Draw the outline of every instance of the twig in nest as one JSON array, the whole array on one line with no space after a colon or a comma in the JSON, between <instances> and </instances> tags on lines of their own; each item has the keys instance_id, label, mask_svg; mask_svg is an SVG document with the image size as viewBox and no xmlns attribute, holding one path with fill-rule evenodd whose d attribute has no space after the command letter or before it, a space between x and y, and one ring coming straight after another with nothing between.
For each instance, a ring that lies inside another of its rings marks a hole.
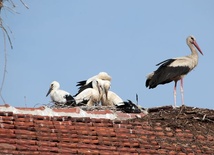
<instances>
[{"instance_id":1,"label":"twig in nest","mask_svg":"<svg viewBox=\"0 0 214 155\"><path fill-rule=\"evenodd\" d=\"M206 115L205 113L202 119L203 121L205 119Z\"/></svg>"}]
</instances>

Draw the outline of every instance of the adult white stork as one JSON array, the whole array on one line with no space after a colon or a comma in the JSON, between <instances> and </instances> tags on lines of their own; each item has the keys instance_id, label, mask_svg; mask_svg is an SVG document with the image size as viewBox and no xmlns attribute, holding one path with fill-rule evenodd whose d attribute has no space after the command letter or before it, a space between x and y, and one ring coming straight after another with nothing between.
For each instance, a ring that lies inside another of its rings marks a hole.
<instances>
[{"instance_id":1,"label":"adult white stork","mask_svg":"<svg viewBox=\"0 0 214 155\"><path fill-rule=\"evenodd\" d=\"M100 88L101 90L100 86L101 87L98 81L96 80L94 80L90 82L87 87L84 87L84 89L80 89L76 95L74 96L75 102L76 100L77 105L83 105L81 104L85 105L86 104L88 106L92 106L99 102L100 102L101 95L101 91Z\"/></svg>"},{"instance_id":2,"label":"adult white stork","mask_svg":"<svg viewBox=\"0 0 214 155\"><path fill-rule=\"evenodd\" d=\"M56 104L74 105L76 104L74 98L70 95L71 94L63 90L58 89L60 88L60 84L56 81L53 81L51 84L49 89L46 95L46 98L50 93L50 97L52 101Z\"/></svg>"},{"instance_id":3,"label":"adult white stork","mask_svg":"<svg viewBox=\"0 0 214 155\"><path fill-rule=\"evenodd\" d=\"M187 36L186 42L189 47L191 51L191 54L187 56L174 58L165 60L165 61L159 63L155 66L160 66L157 70L148 75L147 77L146 84L145 82L146 87L153 88L160 84L164 84L169 83L173 81L175 82L173 93L174 95L174 104L176 108L176 91L177 81L181 80L180 81L180 86L182 101L182 105L184 105L183 80L184 76L186 75L197 66L198 62L198 54L196 48L197 48L199 52L203 55L203 54L200 48L197 43L195 38L193 36L189 36L188 38Z\"/></svg>"},{"instance_id":4,"label":"adult white stork","mask_svg":"<svg viewBox=\"0 0 214 155\"><path fill-rule=\"evenodd\" d=\"M129 99L127 103L127 101L123 101L117 94L112 91L108 91L108 95L104 94L103 95L101 99L102 105L107 106L115 106L117 110L120 110L127 113L140 113L141 111L141 109L131 101Z\"/></svg>"}]
</instances>

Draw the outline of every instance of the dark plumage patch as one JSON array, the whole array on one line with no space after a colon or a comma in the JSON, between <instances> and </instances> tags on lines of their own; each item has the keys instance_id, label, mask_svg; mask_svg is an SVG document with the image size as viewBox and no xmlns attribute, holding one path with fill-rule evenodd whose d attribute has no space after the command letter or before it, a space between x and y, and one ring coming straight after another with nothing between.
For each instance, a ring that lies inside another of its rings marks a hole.
<instances>
[{"instance_id":1,"label":"dark plumage patch","mask_svg":"<svg viewBox=\"0 0 214 155\"><path fill-rule=\"evenodd\" d=\"M65 105L67 105L76 106L76 102L74 98L70 95L66 95L65 97L66 101Z\"/></svg>"},{"instance_id":2,"label":"dark plumage patch","mask_svg":"<svg viewBox=\"0 0 214 155\"><path fill-rule=\"evenodd\" d=\"M153 88L160 84L165 84L171 82L171 81L180 80L181 76L187 74L190 70L191 69L187 66L181 66L173 67L171 66L169 67L170 64L176 60L177 59L168 59L156 65L161 65L154 73L154 75L146 80L146 87Z\"/></svg>"},{"instance_id":3,"label":"dark plumage patch","mask_svg":"<svg viewBox=\"0 0 214 155\"><path fill-rule=\"evenodd\" d=\"M77 82L77 85L75 86L80 86L80 87L86 84L86 80L81 81Z\"/></svg>"},{"instance_id":4,"label":"dark plumage patch","mask_svg":"<svg viewBox=\"0 0 214 155\"><path fill-rule=\"evenodd\" d=\"M116 106L117 110L119 110L126 113L141 113L141 110L131 101L129 99L127 103L126 101L122 103L124 103L124 105L122 105Z\"/></svg>"},{"instance_id":5,"label":"dark plumage patch","mask_svg":"<svg viewBox=\"0 0 214 155\"><path fill-rule=\"evenodd\" d=\"M78 102L78 106L86 106L86 104L87 104L89 100L83 99L83 101L79 103Z\"/></svg>"},{"instance_id":6,"label":"dark plumage patch","mask_svg":"<svg viewBox=\"0 0 214 155\"><path fill-rule=\"evenodd\" d=\"M83 91L88 88L92 88L92 82L88 83L87 85L83 85L79 87L78 93L73 96L75 97Z\"/></svg>"}]
</instances>

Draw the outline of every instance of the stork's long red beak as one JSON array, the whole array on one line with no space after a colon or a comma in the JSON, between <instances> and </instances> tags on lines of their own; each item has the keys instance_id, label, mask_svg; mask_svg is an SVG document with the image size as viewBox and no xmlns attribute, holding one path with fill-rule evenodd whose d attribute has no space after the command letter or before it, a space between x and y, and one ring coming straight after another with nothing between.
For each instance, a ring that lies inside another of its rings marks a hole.
<instances>
[{"instance_id":1,"label":"stork's long red beak","mask_svg":"<svg viewBox=\"0 0 214 155\"><path fill-rule=\"evenodd\" d=\"M203 53L200 48L196 41L193 42L193 43L200 53L203 55Z\"/></svg>"}]
</instances>

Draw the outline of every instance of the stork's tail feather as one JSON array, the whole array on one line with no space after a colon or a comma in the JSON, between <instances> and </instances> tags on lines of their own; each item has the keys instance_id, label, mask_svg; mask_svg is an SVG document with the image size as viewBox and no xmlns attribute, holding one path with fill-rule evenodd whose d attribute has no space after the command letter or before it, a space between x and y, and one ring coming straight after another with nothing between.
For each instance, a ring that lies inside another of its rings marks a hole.
<instances>
[{"instance_id":1,"label":"stork's tail feather","mask_svg":"<svg viewBox=\"0 0 214 155\"><path fill-rule=\"evenodd\" d=\"M121 102L124 104L116 105L117 110L119 110L126 113L141 113L141 109L131 101L129 99L127 103L127 101Z\"/></svg>"}]
</instances>

